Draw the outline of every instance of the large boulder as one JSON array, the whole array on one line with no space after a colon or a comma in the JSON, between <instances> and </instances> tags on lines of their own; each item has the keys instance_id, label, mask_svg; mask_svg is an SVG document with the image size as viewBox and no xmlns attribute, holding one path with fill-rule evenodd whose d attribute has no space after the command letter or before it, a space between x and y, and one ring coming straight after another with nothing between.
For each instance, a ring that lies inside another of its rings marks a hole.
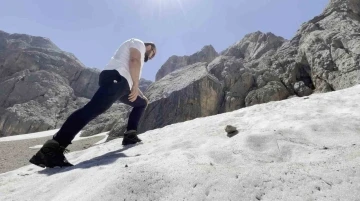
<instances>
[{"instance_id":1,"label":"large boulder","mask_svg":"<svg viewBox=\"0 0 360 201\"><path fill-rule=\"evenodd\" d=\"M174 123L186 121L199 117L203 117L216 114L219 112L223 95L223 86L218 79L209 73L206 67L208 63L200 62L180 69L173 72L151 85L145 95L149 98L150 103L139 123L139 133L149 130L165 126ZM120 136L122 135L127 122L122 120L121 120L109 134L113 136Z\"/></svg>"},{"instance_id":2,"label":"large boulder","mask_svg":"<svg viewBox=\"0 0 360 201\"><path fill-rule=\"evenodd\" d=\"M249 93L245 100L246 106L251 106L256 104L265 103L272 101L276 101L285 99L289 97L289 93L284 85L280 82L274 81L270 81L263 87L259 89L254 90Z\"/></svg>"}]
</instances>

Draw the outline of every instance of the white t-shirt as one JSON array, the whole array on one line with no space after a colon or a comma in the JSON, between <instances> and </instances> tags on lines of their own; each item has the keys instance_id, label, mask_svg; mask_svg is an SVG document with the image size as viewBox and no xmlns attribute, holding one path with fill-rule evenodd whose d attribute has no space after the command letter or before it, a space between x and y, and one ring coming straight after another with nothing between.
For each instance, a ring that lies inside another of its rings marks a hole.
<instances>
[{"instance_id":1,"label":"white t-shirt","mask_svg":"<svg viewBox=\"0 0 360 201\"><path fill-rule=\"evenodd\" d=\"M141 60L140 71L139 80L141 77L141 73L144 62L144 57L146 49L145 48L144 42L138 39L134 38L133 38L124 42L117 50L114 55L104 69L105 70L113 70L113 69L117 70L120 74L121 75L127 79L130 89L130 91L133 85L133 81L131 77L129 65L130 57L130 48L135 48L140 51L141 56Z\"/></svg>"}]
</instances>

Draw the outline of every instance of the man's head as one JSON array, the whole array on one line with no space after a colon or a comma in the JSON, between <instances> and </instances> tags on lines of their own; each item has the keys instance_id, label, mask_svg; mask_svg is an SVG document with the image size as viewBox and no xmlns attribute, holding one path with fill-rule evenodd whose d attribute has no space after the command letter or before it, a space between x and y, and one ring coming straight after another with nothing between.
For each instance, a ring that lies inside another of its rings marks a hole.
<instances>
[{"instance_id":1,"label":"man's head","mask_svg":"<svg viewBox=\"0 0 360 201\"><path fill-rule=\"evenodd\" d=\"M146 63L149 60L153 59L155 57L156 53L156 47L154 43L150 42L146 42L145 44L144 42L146 49L144 60Z\"/></svg>"}]
</instances>

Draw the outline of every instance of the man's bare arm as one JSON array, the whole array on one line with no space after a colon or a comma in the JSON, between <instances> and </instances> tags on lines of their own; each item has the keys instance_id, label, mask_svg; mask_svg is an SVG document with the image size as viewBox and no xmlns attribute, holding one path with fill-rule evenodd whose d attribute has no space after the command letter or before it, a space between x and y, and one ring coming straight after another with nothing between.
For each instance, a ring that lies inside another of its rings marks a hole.
<instances>
[{"instance_id":1,"label":"man's bare arm","mask_svg":"<svg viewBox=\"0 0 360 201\"><path fill-rule=\"evenodd\" d=\"M141 59L140 51L134 48L130 48L130 52L129 67L131 77L133 81L133 85L131 91L131 92L129 95L129 101L134 102L137 98L139 94L138 88L139 86L139 78L141 63L140 59Z\"/></svg>"},{"instance_id":2,"label":"man's bare arm","mask_svg":"<svg viewBox=\"0 0 360 201\"><path fill-rule=\"evenodd\" d=\"M134 48L130 48L130 60L129 62L130 74L133 81L133 86L137 88L138 88L139 84L139 78L141 63L141 56L140 51Z\"/></svg>"}]
</instances>

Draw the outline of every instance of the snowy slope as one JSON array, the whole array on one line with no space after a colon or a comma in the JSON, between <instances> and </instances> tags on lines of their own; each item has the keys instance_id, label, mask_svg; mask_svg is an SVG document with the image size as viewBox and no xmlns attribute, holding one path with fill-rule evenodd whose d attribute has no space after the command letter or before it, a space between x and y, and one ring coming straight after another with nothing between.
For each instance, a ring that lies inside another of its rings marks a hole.
<instances>
[{"instance_id":1,"label":"snowy slope","mask_svg":"<svg viewBox=\"0 0 360 201\"><path fill-rule=\"evenodd\" d=\"M65 169L42 169L31 165L9 172L0 174L0 200L57 200L61 201L70 200L165 200L267 200L360 200L360 85L351 88L324 94L314 94L306 98L297 98L257 105L232 112L172 125L147 132L140 136L145 143L135 146L123 147L120 139L95 146L85 150L68 154L68 159L78 165ZM224 129L227 124L236 126L240 132L232 138L227 137Z\"/></svg>"}]
</instances>

